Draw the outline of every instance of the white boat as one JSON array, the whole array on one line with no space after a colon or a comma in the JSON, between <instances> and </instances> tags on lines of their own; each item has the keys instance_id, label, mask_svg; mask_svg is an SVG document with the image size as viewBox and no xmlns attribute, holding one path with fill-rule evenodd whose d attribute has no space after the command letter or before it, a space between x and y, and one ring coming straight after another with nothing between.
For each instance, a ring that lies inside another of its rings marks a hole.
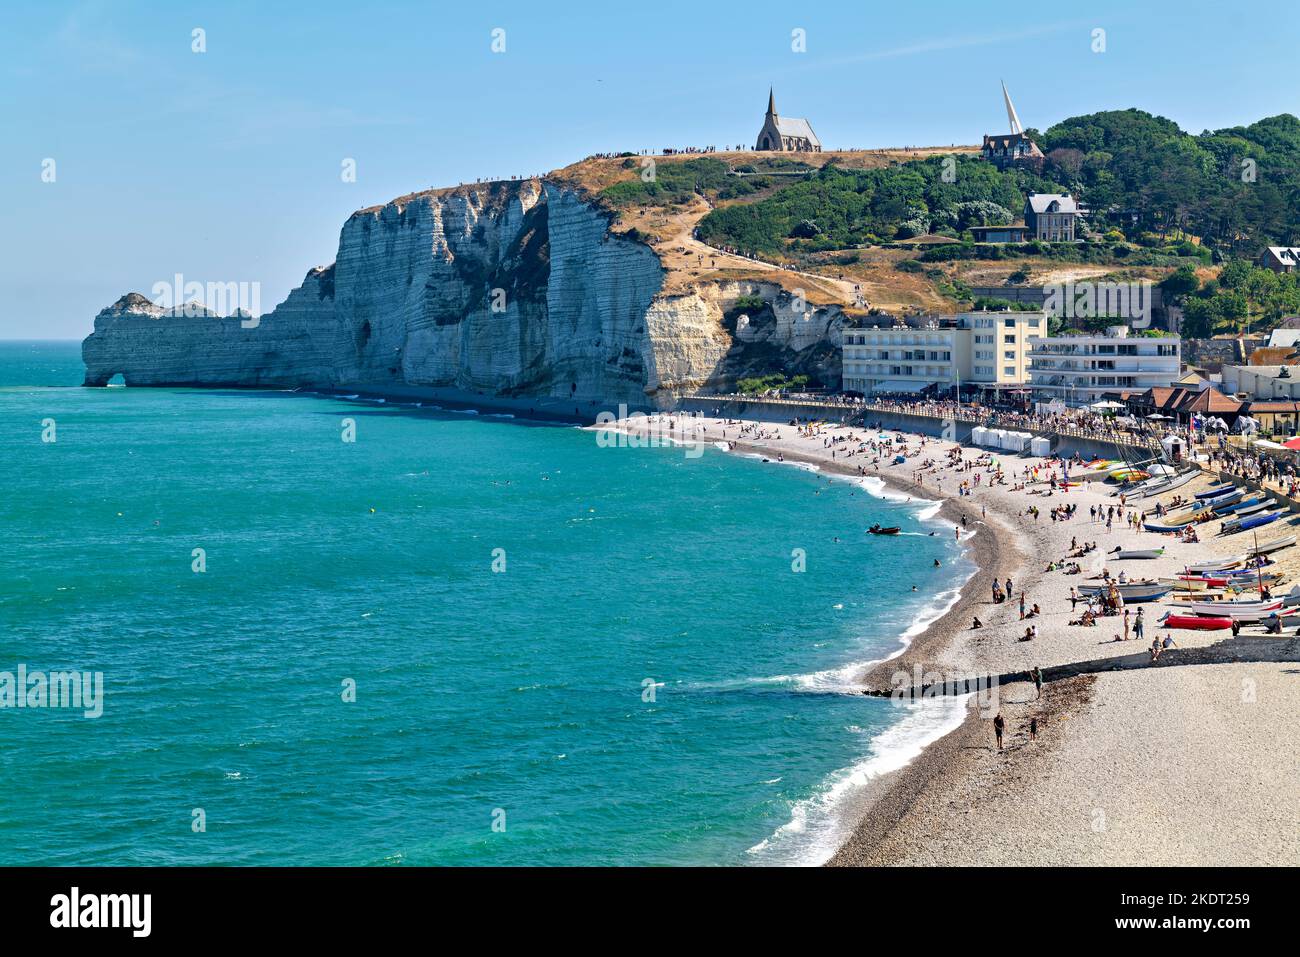
<instances>
[{"instance_id":1,"label":"white boat","mask_svg":"<svg viewBox=\"0 0 1300 957\"><path fill-rule=\"evenodd\" d=\"M1121 584L1116 581L1117 592L1126 603L1146 602L1160 600L1172 590L1171 586L1152 581L1134 582ZM1109 583L1105 583L1097 585L1083 585L1078 588L1078 593L1083 596L1088 596L1096 594L1103 594L1109 591Z\"/></svg>"},{"instance_id":2,"label":"white boat","mask_svg":"<svg viewBox=\"0 0 1300 957\"><path fill-rule=\"evenodd\" d=\"M1192 602L1182 607L1179 611L1189 611L1196 614L1231 618L1242 621L1255 621L1263 619L1273 612L1278 611L1284 606L1281 598L1268 601L1258 601L1242 602L1226 600L1222 601Z\"/></svg>"},{"instance_id":3,"label":"white boat","mask_svg":"<svg viewBox=\"0 0 1300 957\"><path fill-rule=\"evenodd\" d=\"M1162 547L1154 549L1118 550L1113 553L1113 558L1117 560L1138 559L1159 559L1166 550Z\"/></svg>"},{"instance_id":4,"label":"white boat","mask_svg":"<svg viewBox=\"0 0 1300 957\"><path fill-rule=\"evenodd\" d=\"M1166 476L1159 476L1145 481L1131 490L1113 494L1124 494L1128 500L1136 500L1168 492L1187 484L1202 474L1198 468L1187 472L1170 477Z\"/></svg>"},{"instance_id":5,"label":"white boat","mask_svg":"<svg viewBox=\"0 0 1300 957\"><path fill-rule=\"evenodd\" d=\"M1233 568L1246 562L1248 555L1242 555L1214 560L1185 566L1188 573L1213 572L1222 571Z\"/></svg>"},{"instance_id":6,"label":"white boat","mask_svg":"<svg viewBox=\"0 0 1300 957\"><path fill-rule=\"evenodd\" d=\"M1172 578L1165 577L1160 579L1161 583L1170 586L1174 593L1172 597L1207 591L1212 587L1204 580ZM1215 587L1216 591L1221 590Z\"/></svg>"},{"instance_id":7,"label":"white boat","mask_svg":"<svg viewBox=\"0 0 1300 957\"><path fill-rule=\"evenodd\" d=\"M1275 503L1272 500L1266 499L1238 510L1232 514L1232 518L1225 520L1225 525L1237 524L1242 519L1274 507Z\"/></svg>"},{"instance_id":8,"label":"white boat","mask_svg":"<svg viewBox=\"0 0 1300 957\"><path fill-rule=\"evenodd\" d=\"M1202 505L1212 509L1217 509L1234 504L1241 501L1245 495L1245 490L1238 489L1210 499L1202 500Z\"/></svg>"},{"instance_id":9,"label":"white boat","mask_svg":"<svg viewBox=\"0 0 1300 957\"><path fill-rule=\"evenodd\" d=\"M1296 535L1290 535L1276 539L1260 544L1248 552L1248 556L1263 555L1278 551L1295 544L1296 540Z\"/></svg>"}]
</instances>

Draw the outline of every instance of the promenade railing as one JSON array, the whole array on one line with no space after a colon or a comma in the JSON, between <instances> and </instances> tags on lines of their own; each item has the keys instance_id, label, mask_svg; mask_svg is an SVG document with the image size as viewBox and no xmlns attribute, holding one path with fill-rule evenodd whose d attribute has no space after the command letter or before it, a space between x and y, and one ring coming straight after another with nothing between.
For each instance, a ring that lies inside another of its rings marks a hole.
<instances>
[{"instance_id":1,"label":"promenade railing","mask_svg":"<svg viewBox=\"0 0 1300 957\"><path fill-rule=\"evenodd\" d=\"M1101 417L1086 423L1064 421L1058 416L1002 412L995 410L965 406L897 401L880 401L813 397L802 398L719 393L715 394L697 394L687 397L693 401L704 403L741 403L789 408L819 408L842 416L846 413L864 417L869 413L908 415L937 421L1023 430L1058 436L1105 442L1137 448L1156 454L1161 452L1161 436L1142 428L1136 430L1111 425Z\"/></svg>"}]
</instances>

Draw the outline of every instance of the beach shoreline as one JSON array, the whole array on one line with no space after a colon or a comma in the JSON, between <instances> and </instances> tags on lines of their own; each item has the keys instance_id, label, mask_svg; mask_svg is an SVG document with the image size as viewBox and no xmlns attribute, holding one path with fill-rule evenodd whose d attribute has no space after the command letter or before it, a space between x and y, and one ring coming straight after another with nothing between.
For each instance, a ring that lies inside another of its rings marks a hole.
<instances>
[{"instance_id":1,"label":"beach shoreline","mask_svg":"<svg viewBox=\"0 0 1300 957\"><path fill-rule=\"evenodd\" d=\"M1009 727L1006 750L994 748L989 719L973 695L960 725L928 744L908 762L859 786L844 806L843 841L825 865L1203 863L1208 857L1201 844L1181 841L1182 831L1207 831L1204 816L1190 807L1171 815L1164 786L1204 790L1215 774L1241 774L1232 767L1232 748L1211 749L1203 742L1217 735L1256 746L1276 733L1276 723L1300 725L1284 664L1226 664L1203 668L1143 668L1120 676L1087 674L1054 682L1039 698L1032 683L1015 680L999 688L997 704ZM964 515L976 531L961 543L976 569L951 607L896 653L863 669L863 688L889 688L895 676L918 668L952 677L1015 673L1143 650L1133 639L1117 645L1119 620L1104 617L1099 628L1070 627L1069 588L1100 570L1112 549L1163 546L1161 560L1113 564L1112 571L1177 575L1181 564L1241 550L1241 543L1209 536L1194 546L1127 526L1089 520L1089 507L1119 506L1109 486L1085 483L1063 495L1044 481L1053 465L1038 458L994 452L1008 472L1006 485L980 487L958 497L956 483L975 474L941 467L952 441L827 422L807 437L790 424L665 414L618 422L614 430L665 436L678 443L703 442L774 463L795 463L852 479L879 478L893 499L898 493L941 503L935 517L958 527ZM1215 857L1228 863L1300 863L1300 839L1278 826L1288 818L1285 804L1272 792L1218 802L1249 823ZM989 597L991 582L1008 580L1042 606L1037 641L1020 641L1014 601L995 605ZM902 436L907 463L846 454L860 439ZM1078 578L1063 577L1056 564L1075 537L1098 542ZM1233 696L1245 679L1274 689L1268 708L1241 709ZM1161 736L1147 733L1165 719L1164 688L1179 688L1178 709L1186 712L1185 726L1163 727ZM1206 647L1221 639L1214 632L1175 632L1180 648ZM1266 776L1290 785L1295 774L1265 748ZM1114 772L1089 778L1081 769L1100 747ZM1167 633L1155 626L1160 607L1147 604L1146 640ZM1074 502L1080 511L1059 523L1045 514L1053 507ZM1198 770L1188 782L1169 755L1177 754ZM1043 483L1018 483L1022 470L1043 469ZM1002 816L1017 817L1018 839L1008 841ZM1299 551L1278 564L1289 574L1300 570ZM1214 483L1208 475L1182 490L1187 496ZM1178 818L1152 830L1151 815ZM1208 719L1200 703L1223 700ZM1030 740L1031 723L1047 733ZM962 446L966 459L984 451ZM1039 827L1036 814L1054 823ZM969 626L978 614L985 627Z\"/></svg>"}]
</instances>

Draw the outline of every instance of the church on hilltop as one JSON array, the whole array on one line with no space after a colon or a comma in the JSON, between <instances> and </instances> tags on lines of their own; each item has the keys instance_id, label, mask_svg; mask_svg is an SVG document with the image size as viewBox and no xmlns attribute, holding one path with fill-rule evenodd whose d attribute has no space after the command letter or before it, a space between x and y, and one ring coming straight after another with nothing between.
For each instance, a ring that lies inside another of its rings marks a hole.
<instances>
[{"instance_id":1,"label":"church on hilltop","mask_svg":"<svg viewBox=\"0 0 1300 957\"><path fill-rule=\"evenodd\" d=\"M821 152L821 143L813 131L808 120L800 118L787 118L778 116L775 109L773 91L769 89L769 102L764 122L754 147L756 151L798 151Z\"/></svg>"},{"instance_id":2,"label":"church on hilltop","mask_svg":"<svg viewBox=\"0 0 1300 957\"><path fill-rule=\"evenodd\" d=\"M1023 165L1040 169L1044 160L1044 155L1036 143L1025 134L1017 113L1004 83L1002 87L1011 132L1007 134L984 135L981 154L984 159L993 163L1000 169L1016 165Z\"/></svg>"}]
</instances>

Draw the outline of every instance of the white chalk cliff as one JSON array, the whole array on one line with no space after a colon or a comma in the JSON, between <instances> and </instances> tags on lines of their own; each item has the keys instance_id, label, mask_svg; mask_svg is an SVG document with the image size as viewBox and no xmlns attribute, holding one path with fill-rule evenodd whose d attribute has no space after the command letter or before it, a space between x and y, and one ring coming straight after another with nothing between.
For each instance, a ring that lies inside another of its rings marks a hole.
<instances>
[{"instance_id":1,"label":"white chalk cliff","mask_svg":"<svg viewBox=\"0 0 1300 957\"><path fill-rule=\"evenodd\" d=\"M838 383L841 313L837 307L797 309L790 296L771 282L700 283L685 294L661 295L665 273L654 250L640 241L610 232L611 215L565 186L542 178L428 191L352 214L342 229L335 264L313 269L285 301L254 324L201 311L165 310L137 294L128 294L98 315L83 348L87 386L105 385L117 373L131 386L165 385L343 389L391 385L451 387L488 396L556 398L665 407L698 388L726 388L738 377L774 371L810 372L833 384ZM763 308L735 309L740 296L764 298Z\"/></svg>"}]
</instances>

